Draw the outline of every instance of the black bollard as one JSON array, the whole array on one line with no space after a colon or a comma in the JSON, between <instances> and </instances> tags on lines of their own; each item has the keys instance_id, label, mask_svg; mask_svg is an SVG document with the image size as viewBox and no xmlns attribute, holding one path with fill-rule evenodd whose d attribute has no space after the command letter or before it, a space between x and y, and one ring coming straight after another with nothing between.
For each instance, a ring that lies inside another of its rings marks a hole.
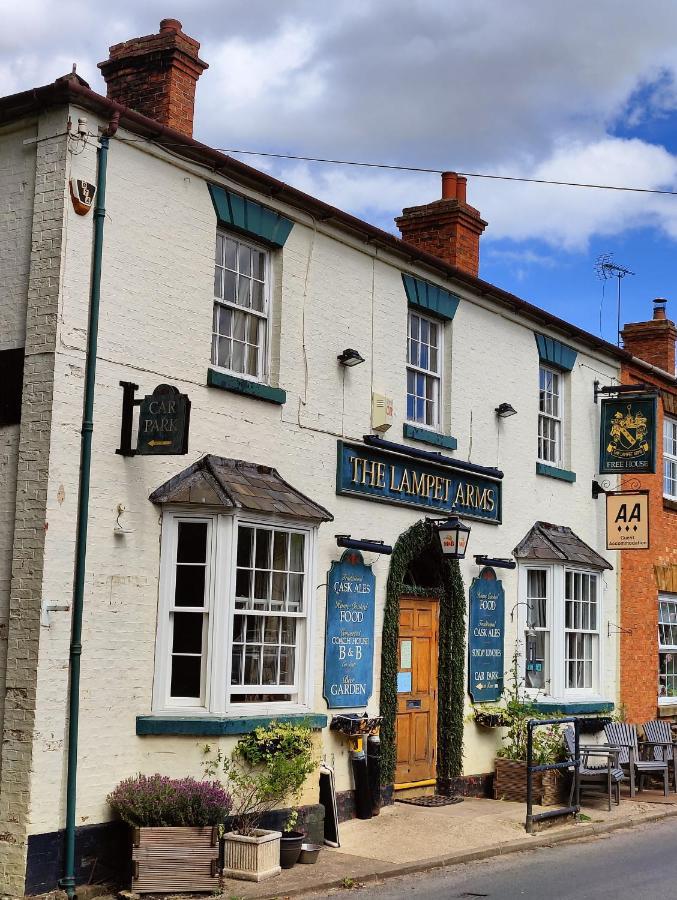
<instances>
[{"instance_id":1,"label":"black bollard","mask_svg":"<svg viewBox=\"0 0 677 900\"><path fill-rule=\"evenodd\" d=\"M360 819L368 819L372 817L372 806L369 783L369 778L367 768L367 760L365 752L361 749L351 750L351 762L353 774L354 784L355 807L356 817Z\"/></svg>"},{"instance_id":2,"label":"black bollard","mask_svg":"<svg viewBox=\"0 0 677 900\"><path fill-rule=\"evenodd\" d=\"M381 788L380 781L381 771L380 756L381 752L380 737L377 735L369 735L367 742L367 764L372 814L375 816L379 815L381 807Z\"/></svg>"}]
</instances>

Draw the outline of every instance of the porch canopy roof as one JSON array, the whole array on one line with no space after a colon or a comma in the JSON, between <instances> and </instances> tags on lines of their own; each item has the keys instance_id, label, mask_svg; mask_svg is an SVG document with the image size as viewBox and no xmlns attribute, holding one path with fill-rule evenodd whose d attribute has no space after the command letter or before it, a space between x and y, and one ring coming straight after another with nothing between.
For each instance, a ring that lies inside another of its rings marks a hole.
<instances>
[{"instance_id":1,"label":"porch canopy roof","mask_svg":"<svg viewBox=\"0 0 677 900\"><path fill-rule=\"evenodd\" d=\"M560 561L574 563L597 569L614 569L611 564L576 535L570 528L541 521L537 521L512 553L516 558L531 561Z\"/></svg>"},{"instance_id":2,"label":"porch canopy roof","mask_svg":"<svg viewBox=\"0 0 677 900\"><path fill-rule=\"evenodd\" d=\"M332 514L287 483L274 468L254 463L207 454L153 491L148 498L155 504L176 503L215 506L235 511L240 510L248 512L270 514L292 519L316 522L333 521Z\"/></svg>"}]
</instances>

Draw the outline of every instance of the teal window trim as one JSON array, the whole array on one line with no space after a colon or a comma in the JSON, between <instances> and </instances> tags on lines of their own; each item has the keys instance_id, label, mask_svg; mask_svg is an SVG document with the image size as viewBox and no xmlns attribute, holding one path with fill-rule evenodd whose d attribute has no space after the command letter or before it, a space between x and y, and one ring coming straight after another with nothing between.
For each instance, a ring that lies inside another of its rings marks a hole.
<instances>
[{"instance_id":1,"label":"teal window trim","mask_svg":"<svg viewBox=\"0 0 677 900\"><path fill-rule=\"evenodd\" d=\"M402 278L409 307L418 307L441 319L449 321L453 319L460 301L459 297L440 287L431 283L407 274L402 273Z\"/></svg>"},{"instance_id":2,"label":"teal window trim","mask_svg":"<svg viewBox=\"0 0 677 900\"><path fill-rule=\"evenodd\" d=\"M410 439L448 450L454 450L458 447L456 438L424 429L408 423L403 424L403 436Z\"/></svg>"},{"instance_id":3,"label":"teal window trim","mask_svg":"<svg viewBox=\"0 0 677 900\"><path fill-rule=\"evenodd\" d=\"M541 362L545 363L564 371L571 371L574 367L577 357L577 351L565 344L551 337L538 333L534 333Z\"/></svg>"},{"instance_id":4,"label":"teal window trim","mask_svg":"<svg viewBox=\"0 0 677 900\"><path fill-rule=\"evenodd\" d=\"M614 708L614 703L610 701L584 701L572 702L542 701L538 700L534 703L540 711L565 714L565 715L606 714L613 712Z\"/></svg>"},{"instance_id":5,"label":"teal window trim","mask_svg":"<svg viewBox=\"0 0 677 900\"><path fill-rule=\"evenodd\" d=\"M140 736L161 735L213 736L226 735L237 735L249 733L256 727L264 727L273 722L285 722L306 723L315 731L327 727L328 716L320 714L295 713L269 716L218 717L202 716L136 716L136 734Z\"/></svg>"},{"instance_id":6,"label":"teal window trim","mask_svg":"<svg viewBox=\"0 0 677 900\"><path fill-rule=\"evenodd\" d=\"M209 368L207 378L208 386L217 388L279 405L283 405L286 401L286 391L281 388L274 387L257 382L231 375Z\"/></svg>"},{"instance_id":7,"label":"teal window trim","mask_svg":"<svg viewBox=\"0 0 677 900\"><path fill-rule=\"evenodd\" d=\"M576 480L576 474L575 472L552 466L538 462L536 464L536 474L557 479L570 483L574 483Z\"/></svg>"},{"instance_id":8,"label":"teal window trim","mask_svg":"<svg viewBox=\"0 0 677 900\"><path fill-rule=\"evenodd\" d=\"M283 247L295 223L274 210L255 201L213 184L207 184L219 224L256 237L273 247L279 248Z\"/></svg>"}]
</instances>

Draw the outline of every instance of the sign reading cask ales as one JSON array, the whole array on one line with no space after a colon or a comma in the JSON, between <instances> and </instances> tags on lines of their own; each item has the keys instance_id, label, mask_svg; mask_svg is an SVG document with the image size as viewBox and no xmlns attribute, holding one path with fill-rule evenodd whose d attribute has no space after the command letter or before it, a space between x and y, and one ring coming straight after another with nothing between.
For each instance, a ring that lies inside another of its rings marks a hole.
<instances>
[{"instance_id":1,"label":"sign reading cask ales","mask_svg":"<svg viewBox=\"0 0 677 900\"><path fill-rule=\"evenodd\" d=\"M468 650L469 654L469 674L468 691L474 703L496 702L502 696L504 681L504 612L505 602L503 586L492 568L486 567L481 572L479 577L474 579L470 589Z\"/></svg>"},{"instance_id":2,"label":"sign reading cask ales","mask_svg":"<svg viewBox=\"0 0 677 900\"><path fill-rule=\"evenodd\" d=\"M649 549L649 498L648 491L628 491L606 493L606 517L607 549L621 550L630 549Z\"/></svg>"},{"instance_id":3,"label":"sign reading cask ales","mask_svg":"<svg viewBox=\"0 0 677 900\"><path fill-rule=\"evenodd\" d=\"M373 685L373 661L375 594L375 577L370 567L364 564L362 554L354 550L345 550L340 561L332 563L327 580L327 599L324 680L324 694L329 708L363 708L371 696Z\"/></svg>"},{"instance_id":4,"label":"sign reading cask ales","mask_svg":"<svg viewBox=\"0 0 677 900\"><path fill-rule=\"evenodd\" d=\"M627 395L621 398L612 399L606 398L601 401L600 461L599 472L603 474L644 473L654 473L656 453L656 397L639 396L634 398Z\"/></svg>"},{"instance_id":5,"label":"sign reading cask ales","mask_svg":"<svg viewBox=\"0 0 677 900\"><path fill-rule=\"evenodd\" d=\"M145 396L139 403L139 412L138 439L136 453L140 455L181 455L187 453L190 412L190 402L187 395L180 394L177 388L166 384L160 384L151 395Z\"/></svg>"}]
</instances>

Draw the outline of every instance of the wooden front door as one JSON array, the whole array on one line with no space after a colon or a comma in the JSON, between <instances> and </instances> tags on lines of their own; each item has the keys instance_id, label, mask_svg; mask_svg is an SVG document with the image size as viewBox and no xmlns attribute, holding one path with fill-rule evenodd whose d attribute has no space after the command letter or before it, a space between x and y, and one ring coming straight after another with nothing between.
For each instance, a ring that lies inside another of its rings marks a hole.
<instances>
[{"instance_id":1,"label":"wooden front door","mask_svg":"<svg viewBox=\"0 0 677 900\"><path fill-rule=\"evenodd\" d=\"M429 780L436 778L438 662L438 634L439 604L437 600L405 597L400 598L398 656L396 741L397 757L395 783L400 784Z\"/></svg>"}]
</instances>

